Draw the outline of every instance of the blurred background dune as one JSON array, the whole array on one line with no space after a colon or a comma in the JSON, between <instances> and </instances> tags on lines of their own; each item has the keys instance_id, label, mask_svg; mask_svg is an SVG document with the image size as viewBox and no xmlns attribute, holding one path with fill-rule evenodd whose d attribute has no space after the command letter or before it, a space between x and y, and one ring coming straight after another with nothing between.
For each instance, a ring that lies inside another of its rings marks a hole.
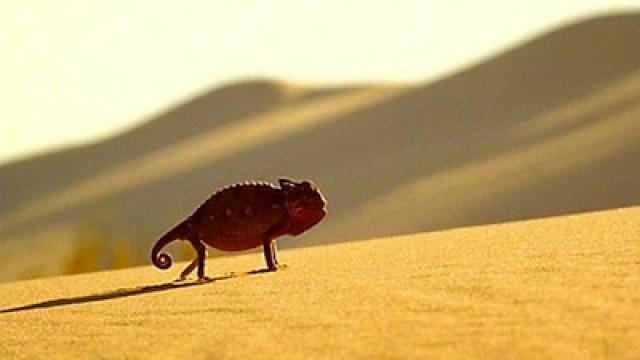
<instances>
[{"instance_id":1,"label":"blurred background dune","mask_svg":"<svg viewBox=\"0 0 640 360\"><path fill-rule=\"evenodd\" d=\"M150 247L159 236L197 207L210 193L227 184L250 179L275 181L279 175L314 179L329 200L330 215L324 223L301 237L281 240L281 247L308 246L376 237L640 205L638 183L640 147L640 13L629 12L590 17L562 25L451 74L432 80L411 83L395 82L318 86L278 79L258 78L231 83L204 91L131 128L93 143L59 148L12 160L0 166L0 281L146 264ZM180 258L190 256L189 249L176 246L169 251Z\"/></svg>"}]
</instances>

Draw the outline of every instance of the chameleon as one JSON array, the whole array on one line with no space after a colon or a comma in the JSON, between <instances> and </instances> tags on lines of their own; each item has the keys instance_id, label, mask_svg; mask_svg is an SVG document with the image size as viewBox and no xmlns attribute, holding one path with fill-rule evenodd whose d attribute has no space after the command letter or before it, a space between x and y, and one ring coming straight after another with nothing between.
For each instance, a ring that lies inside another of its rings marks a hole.
<instances>
[{"instance_id":1,"label":"chameleon","mask_svg":"<svg viewBox=\"0 0 640 360\"><path fill-rule=\"evenodd\" d=\"M276 271L280 265L277 258L276 238L286 235L297 236L319 223L327 214L327 201L314 183L309 180L298 181L282 177L278 179L279 186L266 182L251 182L237 183L223 188L215 192L189 216L157 240L151 251L151 260L154 266L163 270L171 267L173 262L171 255L160 250L169 243L176 240L188 241L195 249L197 256L180 274L180 279L184 280L197 267L198 280L208 280L205 274L206 245L224 251L239 251L262 247L268 271Z\"/></svg>"}]
</instances>

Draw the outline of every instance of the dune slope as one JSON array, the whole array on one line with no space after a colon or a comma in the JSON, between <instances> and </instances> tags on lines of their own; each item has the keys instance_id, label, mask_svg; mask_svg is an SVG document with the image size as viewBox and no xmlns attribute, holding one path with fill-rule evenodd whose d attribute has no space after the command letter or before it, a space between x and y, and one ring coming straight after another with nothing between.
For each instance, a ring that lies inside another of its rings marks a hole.
<instances>
[{"instance_id":1,"label":"dune slope","mask_svg":"<svg viewBox=\"0 0 640 360\"><path fill-rule=\"evenodd\" d=\"M246 273L263 265L260 253L208 261L208 274L217 280L207 283L171 283L181 266L164 273L148 267L2 284L0 290L1 358L65 356L73 357L181 358L191 353L196 358L481 358L634 359L640 357L640 246L640 207L603 212L478 227L283 251L280 258L290 266L276 273Z\"/></svg>"},{"instance_id":2,"label":"dune slope","mask_svg":"<svg viewBox=\"0 0 640 360\"><path fill-rule=\"evenodd\" d=\"M89 242L96 242L94 268L110 268L115 252L130 254L128 264L146 264L148 250L155 239L197 207L211 192L226 184L250 179L275 181L280 175L315 179L329 200L330 215L320 227L288 244L299 246L567 214L640 204L637 164L640 157L640 63L640 14L628 14L592 19L557 29L442 80L418 86L370 86L333 89L312 89L265 81L250 82L213 91L118 137L92 145L0 167L0 253L13 255L0 265L0 281L64 273L78 268L71 259Z\"/></svg>"}]
</instances>

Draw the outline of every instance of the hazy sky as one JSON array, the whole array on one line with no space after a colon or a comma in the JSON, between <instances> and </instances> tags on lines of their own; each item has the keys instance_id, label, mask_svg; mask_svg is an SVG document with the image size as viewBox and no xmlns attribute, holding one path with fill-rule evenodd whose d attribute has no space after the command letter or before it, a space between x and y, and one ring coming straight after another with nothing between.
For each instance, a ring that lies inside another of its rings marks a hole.
<instances>
[{"instance_id":1,"label":"hazy sky","mask_svg":"<svg viewBox=\"0 0 640 360\"><path fill-rule=\"evenodd\" d=\"M318 0L239 1L75 0L46 1L26 0L2 0L0 7L0 163L63 144L90 141L113 134L205 89L246 78L261 76L311 84L335 84L355 82L400 81L424 81L447 73L562 23L598 13L640 8L640 1L593 0L479 1L370 1Z\"/></svg>"}]
</instances>

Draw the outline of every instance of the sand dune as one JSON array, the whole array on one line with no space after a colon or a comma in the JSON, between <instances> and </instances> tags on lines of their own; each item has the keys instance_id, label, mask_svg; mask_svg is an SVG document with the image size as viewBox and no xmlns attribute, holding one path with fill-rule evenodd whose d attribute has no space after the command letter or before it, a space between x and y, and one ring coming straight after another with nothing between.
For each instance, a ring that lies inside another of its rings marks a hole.
<instances>
[{"instance_id":1,"label":"sand dune","mask_svg":"<svg viewBox=\"0 0 640 360\"><path fill-rule=\"evenodd\" d=\"M263 266L261 255L253 254L208 261L208 274L218 279L209 283L172 283L181 266L174 267L170 272L160 272L150 267L0 284L1 358L36 357L181 358L185 357L242 359L249 358L384 358L637 359L640 355L640 276L640 207L603 212L511 223L283 251L280 258L290 266L276 273L247 273Z\"/></svg>"},{"instance_id":2,"label":"sand dune","mask_svg":"<svg viewBox=\"0 0 640 360\"><path fill-rule=\"evenodd\" d=\"M452 76L422 86L368 86L334 89L317 89L259 80L215 90L119 136L99 143L54 153L0 167L0 253L12 255L0 267L0 281L68 272L68 258L88 237L105 239L97 251L105 256L94 265L107 269L117 242L129 242L132 264L146 264L148 250L155 238L195 208L213 190L228 183L250 179L273 180L282 175L315 179L329 199L330 215L322 226L294 241L287 241L288 246L298 246L574 213L640 204L636 165L640 157L640 53L636 44L640 34L640 14L597 18L558 29Z\"/></svg>"},{"instance_id":3,"label":"sand dune","mask_svg":"<svg viewBox=\"0 0 640 360\"><path fill-rule=\"evenodd\" d=\"M71 187L67 187L49 196L45 196L29 204L24 210L15 212L4 219L9 223L19 226L54 213L58 213L75 206L82 206L99 198L111 197L128 189L142 186L148 183L161 180L170 174L183 173L204 163L231 156L244 149L277 140L313 126L318 126L331 117L337 116L394 94L391 89L365 89L334 96L330 99L322 99L271 111L250 118L250 120L221 127L213 132L197 136L165 149L158 150L149 155L126 162L113 168L109 173Z\"/></svg>"}]
</instances>

